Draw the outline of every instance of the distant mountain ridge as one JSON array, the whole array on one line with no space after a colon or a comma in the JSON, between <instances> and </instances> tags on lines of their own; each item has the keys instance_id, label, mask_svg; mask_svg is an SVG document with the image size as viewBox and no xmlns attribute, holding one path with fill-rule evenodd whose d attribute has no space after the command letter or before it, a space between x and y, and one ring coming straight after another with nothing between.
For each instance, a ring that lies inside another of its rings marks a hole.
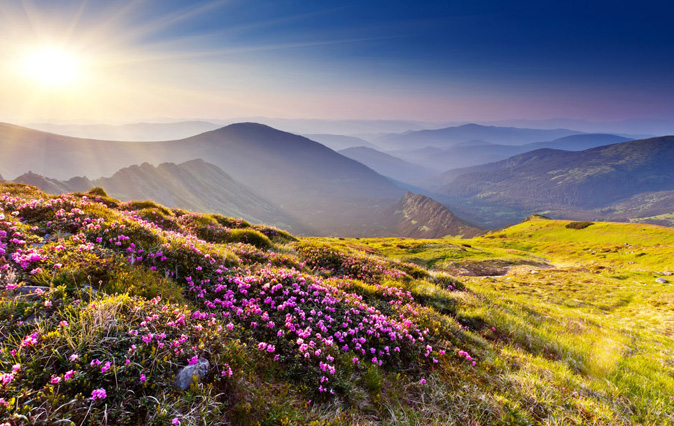
<instances>
[{"instance_id":1,"label":"distant mountain ridge","mask_svg":"<svg viewBox=\"0 0 674 426\"><path fill-rule=\"evenodd\" d=\"M110 195L123 201L150 199L154 201L170 207L176 207L198 212L210 212L267 224L302 233L311 233L300 222L278 207L258 195L252 190L237 182L219 168L202 160L192 160L181 164L163 163L155 167L148 163L128 167L120 170L110 177L91 180L82 177L78 177L65 181L48 178L30 172L18 177L15 182L32 185L48 193L55 194L78 191L84 192L96 186L103 187Z\"/></svg>"},{"instance_id":2,"label":"distant mountain ridge","mask_svg":"<svg viewBox=\"0 0 674 426\"><path fill-rule=\"evenodd\" d=\"M409 183L418 181L431 176L433 173L428 169L415 164L410 163L391 155L368 147L360 146L337 151L341 154L365 165L376 171L376 172L399 181Z\"/></svg>"},{"instance_id":3,"label":"distant mountain ridge","mask_svg":"<svg viewBox=\"0 0 674 426\"><path fill-rule=\"evenodd\" d=\"M17 176L31 170L38 174L58 179L68 179L75 175L85 175L93 178L112 175L120 169L143 162L160 163L181 163L195 159L204 159L226 171L233 179L250 188L254 188L257 194L283 209L309 227L328 233L341 233L358 227L381 206L391 204L406 192L391 181L365 166L307 138L254 123L240 123L181 140L161 142L114 142L71 138L0 123L0 169L5 176Z\"/></svg>"},{"instance_id":4,"label":"distant mountain ridge","mask_svg":"<svg viewBox=\"0 0 674 426\"><path fill-rule=\"evenodd\" d=\"M170 207L176 207L194 211L212 212L273 225L305 235L319 235L325 232L309 228L274 204L256 195L254 191L237 182L219 168L202 160L193 160L181 164L163 163L156 167L146 163L122 169L110 177L90 180L81 176L64 181L48 178L29 172L17 178L15 182L32 185L48 193L56 194L77 191L84 192L96 186L104 188L108 194L123 201L150 199ZM381 206L356 227L344 232L345 235L426 238L442 237L447 235L468 237L476 235L483 231L460 219L442 204L422 195L408 193L390 206Z\"/></svg>"},{"instance_id":5,"label":"distant mountain ridge","mask_svg":"<svg viewBox=\"0 0 674 426\"><path fill-rule=\"evenodd\" d=\"M476 140L458 143L448 148L429 147L412 150L401 150L388 152L392 155L415 164L436 170L442 171L479 165L499 161L517 155L543 148L548 148L572 151L578 151L627 141L631 139L615 135L605 134L578 134L564 137L550 141L530 143L522 145L505 145Z\"/></svg>"},{"instance_id":6,"label":"distant mountain ridge","mask_svg":"<svg viewBox=\"0 0 674 426\"><path fill-rule=\"evenodd\" d=\"M495 163L450 171L438 177L436 190L454 200L513 208L531 212L550 210L560 211L589 210L600 209L643 193L674 190L674 136L627 142L576 152L543 149L519 155ZM674 206L669 206L670 212L674 210Z\"/></svg>"},{"instance_id":7,"label":"distant mountain ridge","mask_svg":"<svg viewBox=\"0 0 674 426\"><path fill-rule=\"evenodd\" d=\"M312 140L322 144L338 152L342 150L354 147L366 147L374 149L377 149L377 146L359 137L351 136L328 134L305 134L304 136Z\"/></svg>"},{"instance_id":8,"label":"distant mountain ridge","mask_svg":"<svg viewBox=\"0 0 674 426\"><path fill-rule=\"evenodd\" d=\"M383 135L372 142L386 149L420 148L428 146L435 147L449 147L455 144L472 140L477 140L504 145L523 145L529 143L551 140L583 133L577 131L562 129L545 130L508 127L484 126L476 124L468 124L460 126L431 130L410 131L404 133Z\"/></svg>"}]
</instances>

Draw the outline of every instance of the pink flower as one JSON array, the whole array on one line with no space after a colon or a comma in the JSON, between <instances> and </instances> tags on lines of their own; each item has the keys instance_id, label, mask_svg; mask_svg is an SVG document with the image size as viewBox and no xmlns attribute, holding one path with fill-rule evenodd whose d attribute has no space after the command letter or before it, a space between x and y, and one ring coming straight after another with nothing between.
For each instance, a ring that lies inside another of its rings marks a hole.
<instances>
[{"instance_id":1,"label":"pink flower","mask_svg":"<svg viewBox=\"0 0 674 426\"><path fill-rule=\"evenodd\" d=\"M95 359L91 361L90 364L91 367L97 366L101 364L101 361L97 359Z\"/></svg>"},{"instance_id":2,"label":"pink flower","mask_svg":"<svg viewBox=\"0 0 674 426\"><path fill-rule=\"evenodd\" d=\"M198 356L195 355L195 356L189 359L188 361L189 365L193 365L198 363Z\"/></svg>"},{"instance_id":3,"label":"pink flower","mask_svg":"<svg viewBox=\"0 0 674 426\"><path fill-rule=\"evenodd\" d=\"M77 361L79 359L79 355L75 353L76 354L71 355L69 358L70 361L73 362Z\"/></svg>"},{"instance_id":4,"label":"pink flower","mask_svg":"<svg viewBox=\"0 0 674 426\"><path fill-rule=\"evenodd\" d=\"M424 385L428 382L426 380L422 378L419 383L421 384L419 385Z\"/></svg>"},{"instance_id":5,"label":"pink flower","mask_svg":"<svg viewBox=\"0 0 674 426\"><path fill-rule=\"evenodd\" d=\"M70 380L74 377L75 373L75 371L73 370L69 370L69 371L65 373L64 378L65 381L69 381Z\"/></svg>"},{"instance_id":6,"label":"pink flower","mask_svg":"<svg viewBox=\"0 0 674 426\"><path fill-rule=\"evenodd\" d=\"M66 321L60 321L59 324L60 327L64 327L64 328L68 326L70 324Z\"/></svg>"},{"instance_id":7,"label":"pink flower","mask_svg":"<svg viewBox=\"0 0 674 426\"><path fill-rule=\"evenodd\" d=\"M180 422L178 418L176 416L172 421L172 425L177 426L181 425L180 424Z\"/></svg>"},{"instance_id":8,"label":"pink flower","mask_svg":"<svg viewBox=\"0 0 674 426\"><path fill-rule=\"evenodd\" d=\"M61 381L61 377L56 376L52 375L51 378L50 383L53 384L57 384Z\"/></svg>"},{"instance_id":9,"label":"pink flower","mask_svg":"<svg viewBox=\"0 0 674 426\"><path fill-rule=\"evenodd\" d=\"M16 373L20 371L21 369L21 364L16 363L18 364L13 365L12 370L13 373Z\"/></svg>"},{"instance_id":10,"label":"pink flower","mask_svg":"<svg viewBox=\"0 0 674 426\"><path fill-rule=\"evenodd\" d=\"M14 378L14 375L12 374L0 374L0 383L2 383L4 385L8 384L12 382Z\"/></svg>"},{"instance_id":11,"label":"pink flower","mask_svg":"<svg viewBox=\"0 0 674 426\"><path fill-rule=\"evenodd\" d=\"M22 342L21 345L23 347L27 346L31 346L37 344L37 338L40 334L37 332L35 332L30 335L25 337Z\"/></svg>"},{"instance_id":12,"label":"pink flower","mask_svg":"<svg viewBox=\"0 0 674 426\"><path fill-rule=\"evenodd\" d=\"M91 398L92 400L101 399L105 399L107 396L105 389L101 388L100 388L92 391L92 395Z\"/></svg>"},{"instance_id":13,"label":"pink flower","mask_svg":"<svg viewBox=\"0 0 674 426\"><path fill-rule=\"evenodd\" d=\"M101 373L105 373L106 372L110 369L111 365L111 363L107 361L101 369Z\"/></svg>"},{"instance_id":14,"label":"pink flower","mask_svg":"<svg viewBox=\"0 0 674 426\"><path fill-rule=\"evenodd\" d=\"M142 382L147 380L146 376L145 375L141 373L140 377L140 381Z\"/></svg>"}]
</instances>

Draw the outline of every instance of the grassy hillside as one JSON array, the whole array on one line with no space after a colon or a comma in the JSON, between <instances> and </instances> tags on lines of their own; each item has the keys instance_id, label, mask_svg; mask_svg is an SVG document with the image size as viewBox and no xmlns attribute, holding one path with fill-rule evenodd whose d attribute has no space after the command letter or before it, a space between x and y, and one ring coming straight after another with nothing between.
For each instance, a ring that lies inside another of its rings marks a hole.
<instances>
[{"instance_id":1,"label":"grassy hillside","mask_svg":"<svg viewBox=\"0 0 674 426\"><path fill-rule=\"evenodd\" d=\"M49 196L23 184L0 185L0 334L0 423L21 424L211 425L226 424L470 424L479 425L546 424L673 424L674 382L672 327L673 290L669 283L654 283L672 259L674 230L654 226L570 223L536 219L503 231L470 240L339 239L297 239L280 230L252 225L217 215L195 214L146 202L121 203L97 189L85 194ZM209 363L186 390L177 389L173 380L187 365L203 366ZM485 272L507 276L474 277Z\"/></svg>"},{"instance_id":2,"label":"grassy hillside","mask_svg":"<svg viewBox=\"0 0 674 426\"><path fill-rule=\"evenodd\" d=\"M331 240L326 242L350 249L433 268L437 271L459 275L467 291L454 293L454 315L471 339L471 349L481 361L481 368L471 378L477 382L475 392L511 424L674 424L674 293L673 280L674 230L653 225L556 221L535 217L530 220L502 231L469 240L419 240L385 239ZM478 424L498 423L484 413L479 417ZM455 396L456 388L444 397Z\"/></svg>"}]
</instances>

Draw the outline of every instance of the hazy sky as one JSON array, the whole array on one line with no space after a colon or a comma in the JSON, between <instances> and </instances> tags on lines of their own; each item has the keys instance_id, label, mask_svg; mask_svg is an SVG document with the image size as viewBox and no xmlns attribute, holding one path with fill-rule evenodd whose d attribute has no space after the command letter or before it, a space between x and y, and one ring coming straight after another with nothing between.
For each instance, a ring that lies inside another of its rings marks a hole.
<instances>
[{"instance_id":1,"label":"hazy sky","mask_svg":"<svg viewBox=\"0 0 674 426\"><path fill-rule=\"evenodd\" d=\"M594 120L674 117L674 7L663 1L504 1L444 1L354 0L338 1L249 0L209 1L162 0L0 0L0 121L52 120L135 121L158 117L183 118L223 118L253 116L300 118L367 118L445 121L567 117Z\"/></svg>"}]
</instances>

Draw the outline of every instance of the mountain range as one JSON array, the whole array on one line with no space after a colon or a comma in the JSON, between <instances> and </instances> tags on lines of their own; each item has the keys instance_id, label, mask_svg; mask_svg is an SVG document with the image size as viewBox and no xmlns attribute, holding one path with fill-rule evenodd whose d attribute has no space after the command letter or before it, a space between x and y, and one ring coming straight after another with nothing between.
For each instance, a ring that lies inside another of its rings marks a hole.
<instances>
[{"instance_id":1,"label":"mountain range","mask_svg":"<svg viewBox=\"0 0 674 426\"><path fill-rule=\"evenodd\" d=\"M90 180L84 177L77 177L64 181L44 177L31 172L19 176L13 181L35 186L45 192L55 194L70 192L84 192L94 187L103 187L110 196L125 201L150 199L169 207L177 207L193 211L214 212L229 216L272 225L285 229L305 234L312 233L286 212L258 195L251 189L236 181L218 167L199 159L186 162L181 164L163 163L155 167L148 163L123 168L110 177Z\"/></svg>"},{"instance_id":2,"label":"mountain range","mask_svg":"<svg viewBox=\"0 0 674 426\"><path fill-rule=\"evenodd\" d=\"M392 155L364 146L359 146L338 151L340 154L357 161L369 167L379 173L383 175L399 181L408 183L418 181L430 177L434 174L432 170L406 161Z\"/></svg>"},{"instance_id":3,"label":"mountain range","mask_svg":"<svg viewBox=\"0 0 674 426\"><path fill-rule=\"evenodd\" d=\"M535 212L553 211L560 215L570 215L590 211L597 219L602 217L602 209L607 213L613 205L617 205L643 193L659 193L674 190L674 136L669 136L621 143L575 152L556 150L546 148L519 155L494 163L449 171L428 184L432 189L456 203L472 203L476 206L489 206L497 212L499 207L520 211L522 215ZM659 211L663 214L674 212L674 205L667 203L660 203Z\"/></svg>"},{"instance_id":4,"label":"mountain range","mask_svg":"<svg viewBox=\"0 0 674 426\"><path fill-rule=\"evenodd\" d=\"M543 148L549 148L570 151L578 151L618 143L629 141L629 138L610 134L577 134L543 142L537 142L520 145L506 145L493 143L480 140L473 140L457 143L448 148L431 147L409 150L399 150L387 152L391 155L426 168L443 172L452 169L484 164L499 161L517 155Z\"/></svg>"},{"instance_id":5,"label":"mountain range","mask_svg":"<svg viewBox=\"0 0 674 426\"><path fill-rule=\"evenodd\" d=\"M57 194L76 191L83 192L97 186L102 187L110 195L123 201L150 199L164 205L195 211L211 212L268 224L303 235L324 235L328 234L391 237L414 237L473 236L484 231L458 218L446 207L426 197L408 193L391 205L384 204L367 210L367 214L357 225L343 226L340 221L322 229L308 227L302 218L297 218L279 206L257 194L255 190L238 182L218 167L201 160L192 160L181 164L165 163L155 167L148 163L123 168L109 177L91 180L85 177L77 177L66 180L51 179L28 171L13 181L32 185L48 193Z\"/></svg>"},{"instance_id":6,"label":"mountain range","mask_svg":"<svg viewBox=\"0 0 674 426\"><path fill-rule=\"evenodd\" d=\"M0 125L0 169L5 177L18 176L30 170L37 174L61 180L83 175L93 178L112 175L122 168L145 162L156 164L166 162L180 163L195 159L204 159L222 169L235 180L251 188L255 188L256 193L283 209L310 228L319 229L326 233L360 232L369 227L368 220L374 211L391 204L404 195L405 191L386 178L365 166L309 139L254 123L240 123L181 140L161 142L120 142L82 139L51 134L11 125Z\"/></svg>"},{"instance_id":7,"label":"mountain range","mask_svg":"<svg viewBox=\"0 0 674 426\"><path fill-rule=\"evenodd\" d=\"M464 137L503 134L505 143L496 143L481 139L455 140L448 147L432 146L394 153L407 155L415 161L406 161L371 147L350 147L338 152L310 139L255 123L238 123L183 139L157 142L128 142L73 138L0 123L0 171L4 177L38 186L48 192L82 191L98 185L122 200L150 198L165 204L192 210L217 212L283 227L301 235L392 236L467 235L477 231L461 229L475 226L450 220L455 213L482 227L498 227L513 223L533 213L548 213L557 217L648 221L674 224L672 196L674 178L671 136L628 142L626 137L608 134L584 134L568 130L555 130L544 134L536 129L519 129L478 126L460 126L439 131ZM574 133L551 140L511 145L519 135L518 141ZM462 168L453 167L492 159L499 161ZM414 163L424 158L435 167L424 167ZM405 193L408 189L428 197L423 199Z\"/></svg>"},{"instance_id":8,"label":"mountain range","mask_svg":"<svg viewBox=\"0 0 674 426\"><path fill-rule=\"evenodd\" d=\"M374 149L379 149L377 146L359 137L342 135L326 134L305 134L304 136L312 140L320 143L336 151L342 150L355 147L366 147Z\"/></svg>"},{"instance_id":9,"label":"mountain range","mask_svg":"<svg viewBox=\"0 0 674 426\"><path fill-rule=\"evenodd\" d=\"M530 129L507 127L486 126L475 124L466 124L466 125L430 130L409 131L404 133L382 135L371 141L377 145L387 150L420 148L427 147L442 147L446 148L467 141L476 140L504 145L522 145L528 143L547 141L582 133L577 131L562 129L547 130L543 129Z\"/></svg>"}]
</instances>

